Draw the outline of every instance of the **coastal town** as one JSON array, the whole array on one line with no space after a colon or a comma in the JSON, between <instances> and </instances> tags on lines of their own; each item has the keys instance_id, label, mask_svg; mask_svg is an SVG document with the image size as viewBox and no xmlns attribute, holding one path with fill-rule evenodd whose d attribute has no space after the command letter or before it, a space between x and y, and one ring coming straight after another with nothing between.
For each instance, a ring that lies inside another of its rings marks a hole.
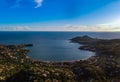
<instances>
[{"instance_id":1,"label":"coastal town","mask_svg":"<svg viewBox=\"0 0 120 82\"><path fill-rule=\"evenodd\" d=\"M84 50L88 50L96 53L95 54L95 55L89 58L84 60L80 60L68 62L63 62L41 61L35 60L31 58L27 55L29 51L26 47L31 47L34 45L32 44L11 45L0 45L0 82L120 82L120 39L102 39L92 38L88 36L85 35L85 36L76 37L71 39L71 42L82 44L84 44L78 49Z\"/></svg>"}]
</instances>

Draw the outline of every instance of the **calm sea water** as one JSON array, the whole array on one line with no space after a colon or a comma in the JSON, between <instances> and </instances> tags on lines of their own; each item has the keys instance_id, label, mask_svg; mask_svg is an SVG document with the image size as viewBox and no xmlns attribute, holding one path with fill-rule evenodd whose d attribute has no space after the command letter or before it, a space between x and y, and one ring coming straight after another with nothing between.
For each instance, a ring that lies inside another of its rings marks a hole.
<instances>
[{"instance_id":1,"label":"calm sea water","mask_svg":"<svg viewBox=\"0 0 120 82\"><path fill-rule=\"evenodd\" d=\"M97 32L99 33L95 32L0 32L0 44L27 44L32 43L34 46L28 49L32 50L27 54L31 57L37 60L52 61L66 61L77 60L89 58L89 57L94 55L94 53L92 52L80 50L78 49L80 45L76 43L70 43L70 42L69 38L70 39L77 36L89 35L89 36L97 38L120 38L120 33L118 32Z\"/></svg>"}]
</instances>

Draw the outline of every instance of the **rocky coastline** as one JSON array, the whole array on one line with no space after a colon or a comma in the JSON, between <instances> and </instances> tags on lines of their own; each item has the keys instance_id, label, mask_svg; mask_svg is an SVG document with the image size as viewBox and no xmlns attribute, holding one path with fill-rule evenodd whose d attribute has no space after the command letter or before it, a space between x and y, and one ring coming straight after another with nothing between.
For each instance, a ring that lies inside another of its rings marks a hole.
<instances>
[{"instance_id":1,"label":"rocky coastline","mask_svg":"<svg viewBox=\"0 0 120 82\"><path fill-rule=\"evenodd\" d=\"M33 46L33 44L15 45L0 45L0 82L119 82L120 80L120 39L102 39L92 38L88 36L85 35L85 36L76 37L71 39L71 42L82 44L82 46L78 49L91 51L96 53L96 55L89 58L85 60L81 60L69 62L47 62L34 60L26 55L30 51L25 48L25 47L29 47Z\"/></svg>"}]
</instances>

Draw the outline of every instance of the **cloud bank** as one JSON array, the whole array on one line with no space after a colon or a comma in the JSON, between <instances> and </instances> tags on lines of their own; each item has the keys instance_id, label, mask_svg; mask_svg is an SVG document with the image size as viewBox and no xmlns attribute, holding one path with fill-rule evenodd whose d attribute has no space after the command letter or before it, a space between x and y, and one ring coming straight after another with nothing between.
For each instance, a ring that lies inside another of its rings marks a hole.
<instances>
[{"instance_id":1,"label":"cloud bank","mask_svg":"<svg viewBox=\"0 0 120 82\"><path fill-rule=\"evenodd\" d=\"M13 27L12 26L8 27L0 27L0 31L30 31L32 29L28 26L17 26Z\"/></svg>"},{"instance_id":2,"label":"cloud bank","mask_svg":"<svg viewBox=\"0 0 120 82\"><path fill-rule=\"evenodd\" d=\"M67 25L59 26L39 26L41 25L37 26L28 26L30 25L26 26L17 26L11 27L13 26L9 27L1 27L0 25L0 31L88 31L93 32L91 31L98 32L107 32L116 31L120 31L120 25L115 25L101 24L92 26L82 25L75 25L65 24Z\"/></svg>"}]
</instances>

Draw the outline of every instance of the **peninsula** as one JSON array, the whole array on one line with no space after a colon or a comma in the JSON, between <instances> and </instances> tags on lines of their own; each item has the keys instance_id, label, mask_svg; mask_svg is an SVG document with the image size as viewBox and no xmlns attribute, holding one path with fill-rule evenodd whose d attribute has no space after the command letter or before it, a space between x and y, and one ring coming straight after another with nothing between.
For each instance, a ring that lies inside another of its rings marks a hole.
<instances>
[{"instance_id":1,"label":"peninsula","mask_svg":"<svg viewBox=\"0 0 120 82\"><path fill-rule=\"evenodd\" d=\"M84 36L76 37L71 39L71 42L82 44L83 45L78 48L84 50L88 50L96 53L96 55L89 58L85 60L74 61L70 62L53 62L51 61L47 62L34 60L26 55L30 51L25 47L33 46L33 44L15 45L0 45L0 82L120 82L120 39L99 39L90 37L86 35Z\"/></svg>"}]
</instances>

